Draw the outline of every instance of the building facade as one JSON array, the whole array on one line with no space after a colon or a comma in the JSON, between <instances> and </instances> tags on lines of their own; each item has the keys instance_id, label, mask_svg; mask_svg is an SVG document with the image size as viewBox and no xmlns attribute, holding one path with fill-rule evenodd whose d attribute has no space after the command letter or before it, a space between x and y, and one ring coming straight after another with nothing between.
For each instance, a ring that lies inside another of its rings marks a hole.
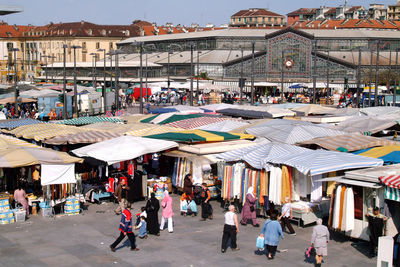
<instances>
[{"instance_id":1,"label":"building facade","mask_svg":"<svg viewBox=\"0 0 400 267\"><path fill-rule=\"evenodd\" d=\"M387 14L387 18L390 20L400 20L400 1L397 1L397 3L392 5L388 5Z\"/></svg>"},{"instance_id":2,"label":"building facade","mask_svg":"<svg viewBox=\"0 0 400 267\"><path fill-rule=\"evenodd\" d=\"M280 26L286 25L286 21L285 16L272 12L267 9L257 8L253 8L246 10L242 10L238 12L231 16L230 25L232 27L240 27L247 26L245 27L257 26L255 27L262 26Z\"/></svg>"},{"instance_id":3,"label":"building facade","mask_svg":"<svg viewBox=\"0 0 400 267\"><path fill-rule=\"evenodd\" d=\"M370 19L383 20L387 20L387 9L384 4L370 4L370 6L368 10L368 18Z\"/></svg>"}]
</instances>

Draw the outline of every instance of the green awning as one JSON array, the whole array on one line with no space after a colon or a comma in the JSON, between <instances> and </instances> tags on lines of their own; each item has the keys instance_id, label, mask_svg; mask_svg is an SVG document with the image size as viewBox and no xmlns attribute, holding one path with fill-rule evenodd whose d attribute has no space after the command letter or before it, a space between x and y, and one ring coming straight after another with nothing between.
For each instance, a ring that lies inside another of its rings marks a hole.
<instances>
[{"instance_id":1,"label":"green awning","mask_svg":"<svg viewBox=\"0 0 400 267\"><path fill-rule=\"evenodd\" d=\"M97 123L102 122L110 122L119 123L124 121L118 118L102 117L79 117L81 118L77 118L71 119L58 121L56 122L57 124L74 125L85 125Z\"/></svg>"}]
</instances>

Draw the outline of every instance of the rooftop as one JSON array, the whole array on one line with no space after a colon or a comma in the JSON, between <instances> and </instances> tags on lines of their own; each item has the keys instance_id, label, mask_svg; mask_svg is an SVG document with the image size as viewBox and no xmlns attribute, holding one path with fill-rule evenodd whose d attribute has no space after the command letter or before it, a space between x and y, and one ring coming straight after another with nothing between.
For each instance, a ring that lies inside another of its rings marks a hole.
<instances>
[{"instance_id":1,"label":"rooftop","mask_svg":"<svg viewBox=\"0 0 400 267\"><path fill-rule=\"evenodd\" d=\"M258 16L271 16L282 17L282 15L272 12L267 9L263 9L259 8L261 9L254 9L242 10L231 16L234 17L241 17Z\"/></svg>"}]
</instances>

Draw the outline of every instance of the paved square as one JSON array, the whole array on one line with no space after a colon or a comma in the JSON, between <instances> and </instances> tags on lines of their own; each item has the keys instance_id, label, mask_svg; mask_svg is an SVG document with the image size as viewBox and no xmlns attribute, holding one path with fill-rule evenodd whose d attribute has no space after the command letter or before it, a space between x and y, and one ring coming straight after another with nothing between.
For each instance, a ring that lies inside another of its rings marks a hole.
<instances>
[{"instance_id":1,"label":"paved square","mask_svg":"<svg viewBox=\"0 0 400 267\"><path fill-rule=\"evenodd\" d=\"M237 241L241 251L234 252L229 250L223 255L220 251L220 244L222 236L223 220L223 212L218 202L212 202L214 209L214 220L203 222L199 221L199 216L193 218L180 216L179 207L179 199L174 194L174 233L162 232L160 237L150 236L145 240L137 239L138 252L131 252L127 238L122 242L115 253L110 251L109 246L118 236L118 228L120 217L115 215L113 210L117 205L112 203L90 204L83 214L78 216L63 216L52 219L44 218L40 216L31 216L27 222L0 226L0 266L153 266L258 266L314 266L304 261L304 251L309 246L312 227L302 228L296 228L297 236L286 236L280 243L278 249L282 250L273 261L268 261L266 256L254 255L256 239L261 229L250 226L241 226ZM335 234L335 240L330 240L325 266L356 266L371 267L376 265L376 260L368 258L349 241L344 238L337 238ZM133 205L133 214L137 213L144 202L138 202Z\"/></svg>"}]
</instances>

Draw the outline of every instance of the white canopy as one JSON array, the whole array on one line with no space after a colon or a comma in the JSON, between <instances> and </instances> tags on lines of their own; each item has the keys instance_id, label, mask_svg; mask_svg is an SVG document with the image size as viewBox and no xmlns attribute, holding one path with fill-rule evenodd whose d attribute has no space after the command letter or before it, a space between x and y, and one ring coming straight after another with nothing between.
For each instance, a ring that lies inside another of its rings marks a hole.
<instances>
[{"instance_id":1,"label":"white canopy","mask_svg":"<svg viewBox=\"0 0 400 267\"><path fill-rule=\"evenodd\" d=\"M176 142L153 139L140 137L130 136L123 136L112 139L94 144L83 147L72 151L76 155L80 157L90 157L107 162L110 165L120 162L133 159L146 154L158 152L179 146Z\"/></svg>"}]
</instances>

